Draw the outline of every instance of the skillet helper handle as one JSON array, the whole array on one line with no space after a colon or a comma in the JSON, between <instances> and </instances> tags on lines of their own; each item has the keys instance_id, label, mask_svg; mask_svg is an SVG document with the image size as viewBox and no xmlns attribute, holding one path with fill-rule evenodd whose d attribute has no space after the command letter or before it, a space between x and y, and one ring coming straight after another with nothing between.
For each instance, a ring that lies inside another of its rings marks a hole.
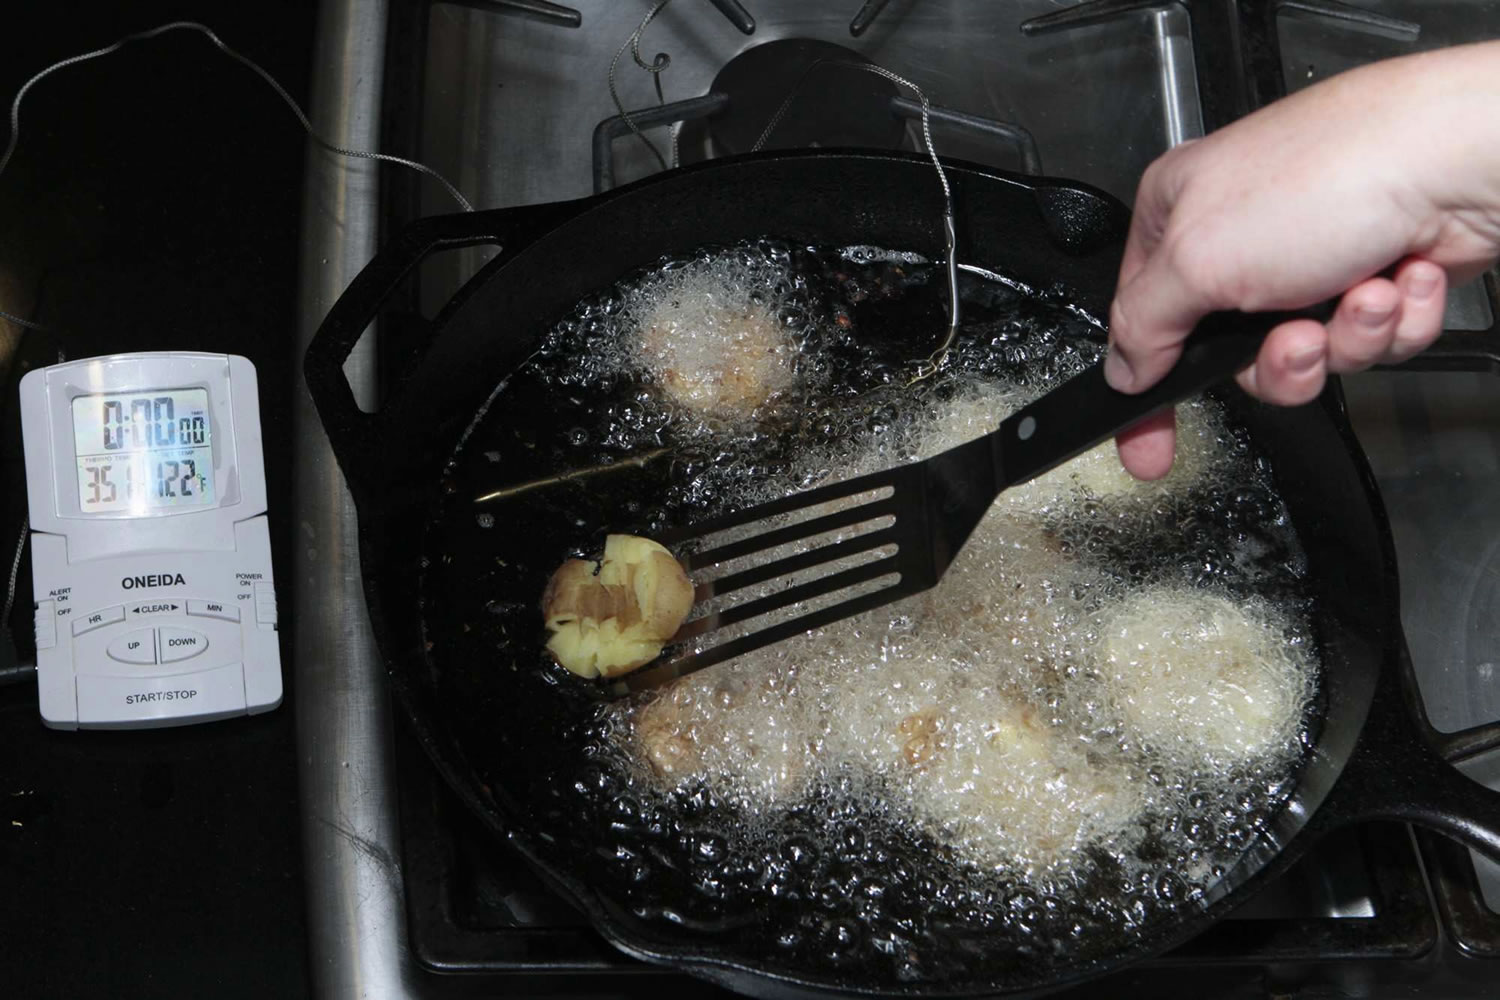
<instances>
[{"instance_id":1,"label":"skillet helper handle","mask_svg":"<svg viewBox=\"0 0 1500 1000\"><path fill-rule=\"evenodd\" d=\"M1003 488L1026 481L1042 474L1150 416L1186 400L1236 375L1254 360L1268 333L1280 323L1297 318L1325 319L1333 314L1331 303L1307 311L1250 313L1216 311L1203 318L1185 343L1181 357L1161 380L1137 395L1115 391L1105 382L1102 363L1095 365L1006 419L995 433Z\"/></svg>"},{"instance_id":2,"label":"skillet helper handle","mask_svg":"<svg viewBox=\"0 0 1500 1000\"><path fill-rule=\"evenodd\" d=\"M382 439L377 431L382 415L361 410L343 373L344 363L367 328L377 318L385 302L422 261L433 252L489 244L502 250L490 267L513 256L587 204L587 200L431 217L412 222L380 249L343 292L323 320L310 343L304 359L304 377L345 477L353 480L372 454L372 442Z\"/></svg>"},{"instance_id":3,"label":"skillet helper handle","mask_svg":"<svg viewBox=\"0 0 1500 1000\"><path fill-rule=\"evenodd\" d=\"M1442 757L1423 736L1408 704L1395 689L1397 683L1387 676L1372 702L1369 715L1335 788L1314 818L1328 828L1378 820L1407 822L1444 834L1500 862L1500 793L1474 781Z\"/></svg>"}]
</instances>

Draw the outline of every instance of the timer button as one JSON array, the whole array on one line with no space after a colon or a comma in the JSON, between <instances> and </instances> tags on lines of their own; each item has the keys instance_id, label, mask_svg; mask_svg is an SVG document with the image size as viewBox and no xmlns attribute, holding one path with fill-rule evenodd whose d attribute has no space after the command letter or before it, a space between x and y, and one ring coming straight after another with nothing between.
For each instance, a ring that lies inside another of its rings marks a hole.
<instances>
[{"instance_id":1,"label":"timer button","mask_svg":"<svg viewBox=\"0 0 1500 1000\"><path fill-rule=\"evenodd\" d=\"M240 618L239 609L226 602L216 601L188 600L186 603L188 616L209 617L238 622Z\"/></svg>"},{"instance_id":2,"label":"timer button","mask_svg":"<svg viewBox=\"0 0 1500 1000\"><path fill-rule=\"evenodd\" d=\"M91 728L139 728L208 720L246 714L243 671L238 663L223 667L184 674L156 677L79 677L76 689L78 722Z\"/></svg>"},{"instance_id":3,"label":"timer button","mask_svg":"<svg viewBox=\"0 0 1500 1000\"><path fill-rule=\"evenodd\" d=\"M206 636L190 630L177 627L165 626L158 629L160 652L160 662L165 663L174 662L190 658L204 652L208 647L208 640Z\"/></svg>"},{"instance_id":4,"label":"timer button","mask_svg":"<svg viewBox=\"0 0 1500 1000\"><path fill-rule=\"evenodd\" d=\"M72 624L72 634L77 636L101 627L123 621L125 617L125 608L121 606L114 606L91 613L74 620Z\"/></svg>"},{"instance_id":5,"label":"timer button","mask_svg":"<svg viewBox=\"0 0 1500 1000\"><path fill-rule=\"evenodd\" d=\"M153 664L157 662L156 651L155 631L151 629L138 629L115 638L107 645L107 656L119 662L134 664Z\"/></svg>"}]
</instances>

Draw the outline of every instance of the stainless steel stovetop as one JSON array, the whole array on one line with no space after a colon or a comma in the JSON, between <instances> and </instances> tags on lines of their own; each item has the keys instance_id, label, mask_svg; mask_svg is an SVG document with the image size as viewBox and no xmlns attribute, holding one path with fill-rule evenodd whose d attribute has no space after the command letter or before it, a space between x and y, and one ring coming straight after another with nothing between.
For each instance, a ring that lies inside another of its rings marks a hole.
<instances>
[{"instance_id":1,"label":"stainless steel stovetop","mask_svg":"<svg viewBox=\"0 0 1500 1000\"><path fill-rule=\"evenodd\" d=\"M1141 170L1160 152L1310 82L1373 59L1500 35L1500 0L1362 0L1356 8L1328 0L1055 3L1051 0L671 0L641 33L642 61L667 68L647 74L624 52L615 73L619 99L664 160L686 162L740 147L763 123L724 125L702 117L738 55L772 42L803 38L840 46L914 80L941 111L932 131L940 154L1089 181L1129 202ZM389 702L363 607L352 509L305 392L301 394L297 509L303 512L295 579L294 651L312 964L319 992L343 996L441 995L457 988L431 969L471 973L463 992L517 992L532 988L494 968L508 934L566 927L580 975L607 994L645 981L546 902L523 875L466 868L464 819L449 815L424 769L399 767ZM609 65L655 0L575 0L570 10L536 0L322 0L313 120L337 144L411 155L445 174L481 208L575 198L662 168L610 99ZM1470 774L1500 788L1500 509L1500 395L1495 394L1497 290L1493 275L1450 296L1446 348L1472 371L1368 373L1345 380L1352 416L1380 482L1397 541L1408 643L1420 693L1445 746ZM1500 870L1441 840L1395 827L1340 839L1298 869L1215 938L1161 966L1199 992L1302 995L1488 996L1499 990L1500 926ZM368 164L309 153L301 314L302 343L393 223L454 209L438 186L387 175L383 192ZM421 276L422 305L438 305L486 259L482 251L458 251L434 260ZM379 330L372 330L348 365L351 381L372 405L379 391ZM899 112L879 131L915 149L916 127ZM794 67L768 76L778 98L797 81ZM736 89L734 107L757 106Z\"/></svg>"}]
</instances>

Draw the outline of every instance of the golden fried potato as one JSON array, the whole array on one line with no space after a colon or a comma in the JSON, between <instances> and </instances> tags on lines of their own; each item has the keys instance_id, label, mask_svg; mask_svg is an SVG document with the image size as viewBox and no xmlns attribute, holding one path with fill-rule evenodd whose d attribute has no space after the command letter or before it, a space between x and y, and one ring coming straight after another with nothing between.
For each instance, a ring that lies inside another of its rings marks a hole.
<instances>
[{"instance_id":1,"label":"golden fried potato","mask_svg":"<svg viewBox=\"0 0 1500 1000\"><path fill-rule=\"evenodd\" d=\"M692 609L694 589L684 570L667 549L649 539L628 535L609 535L600 563L576 559L567 561L554 573L545 591L542 604L545 624L552 634L546 646L559 664L582 677L614 677L627 673L655 659Z\"/></svg>"}]
</instances>

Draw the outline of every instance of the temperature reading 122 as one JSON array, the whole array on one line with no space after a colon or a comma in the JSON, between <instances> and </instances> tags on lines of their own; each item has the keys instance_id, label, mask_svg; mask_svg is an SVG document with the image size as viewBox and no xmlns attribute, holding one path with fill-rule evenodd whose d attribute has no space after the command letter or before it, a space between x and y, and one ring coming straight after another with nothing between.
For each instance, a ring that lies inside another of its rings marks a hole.
<instances>
[{"instance_id":1,"label":"temperature reading 122","mask_svg":"<svg viewBox=\"0 0 1500 1000\"><path fill-rule=\"evenodd\" d=\"M199 388L78 396L71 401L81 509L84 513L149 514L167 508L210 505L214 502L211 424L207 390Z\"/></svg>"}]
</instances>

